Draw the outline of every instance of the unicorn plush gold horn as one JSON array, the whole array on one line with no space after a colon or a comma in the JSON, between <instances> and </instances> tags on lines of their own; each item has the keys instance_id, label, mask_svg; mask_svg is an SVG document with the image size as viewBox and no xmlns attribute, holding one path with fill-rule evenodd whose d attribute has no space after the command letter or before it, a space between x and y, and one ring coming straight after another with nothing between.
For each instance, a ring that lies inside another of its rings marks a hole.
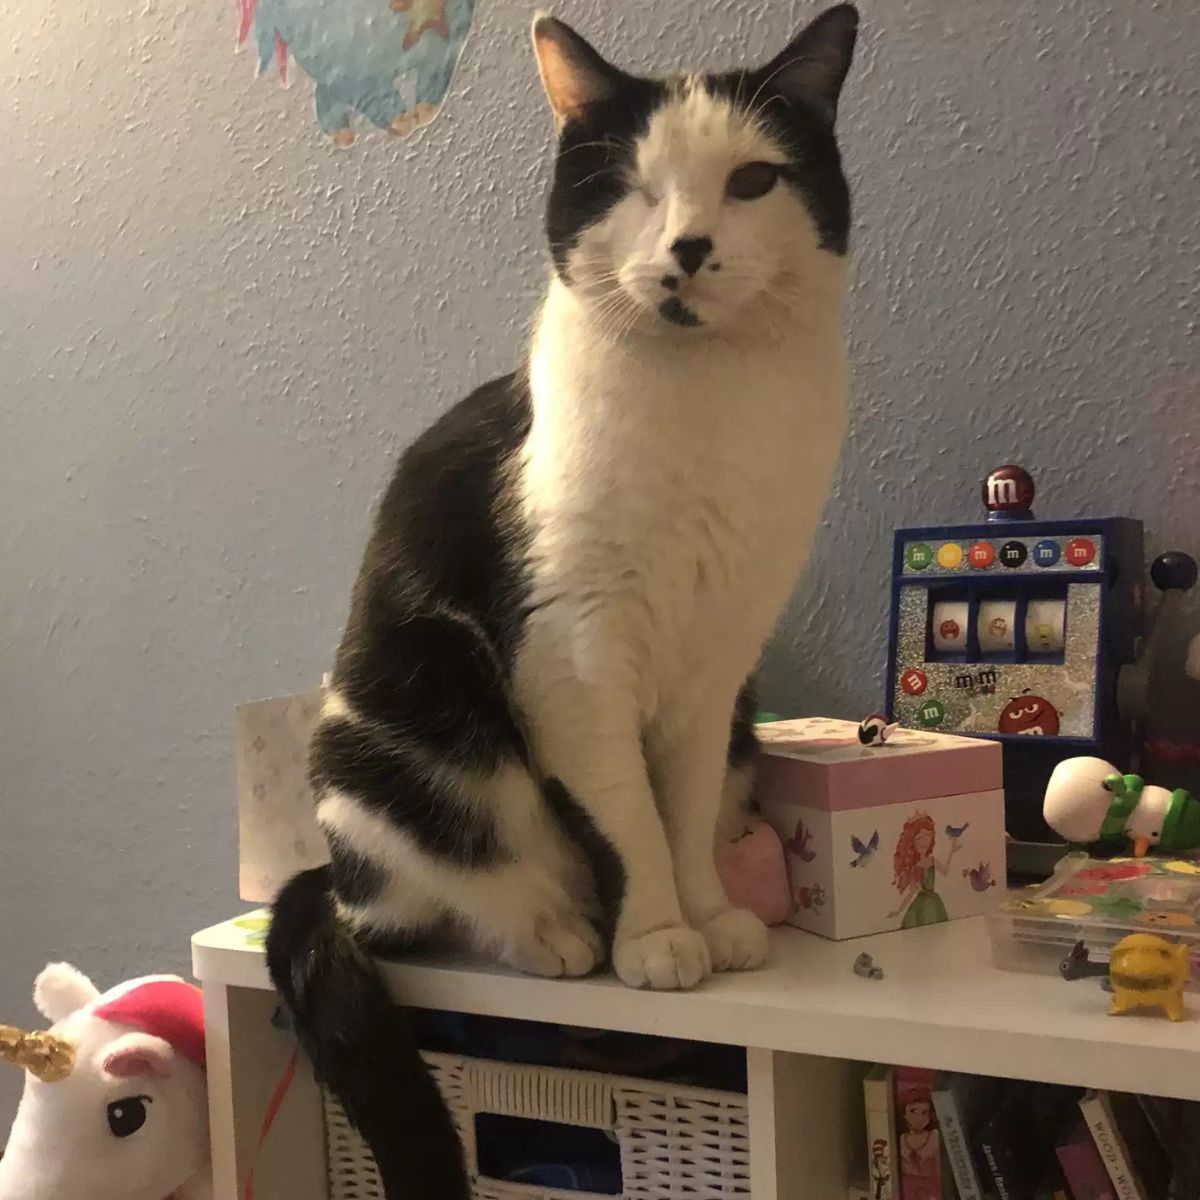
<instances>
[{"instance_id":1,"label":"unicorn plush gold horn","mask_svg":"<svg viewBox=\"0 0 1200 1200\"><path fill-rule=\"evenodd\" d=\"M73 1046L64 1039L44 1031L28 1032L6 1025L0 1025L0 1062L7 1062L26 1070L37 1079L45 1083L58 1082L68 1077L74 1065L75 1053Z\"/></svg>"}]
</instances>

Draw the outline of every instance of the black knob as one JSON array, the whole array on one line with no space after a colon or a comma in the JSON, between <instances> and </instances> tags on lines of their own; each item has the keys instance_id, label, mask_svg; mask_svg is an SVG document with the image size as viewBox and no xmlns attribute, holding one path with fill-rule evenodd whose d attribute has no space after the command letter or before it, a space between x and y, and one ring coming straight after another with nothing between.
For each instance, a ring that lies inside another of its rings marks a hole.
<instances>
[{"instance_id":1,"label":"black knob","mask_svg":"<svg viewBox=\"0 0 1200 1200\"><path fill-rule=\"evenodd\" d=\"M1188 554L1178 551L1169 551L1156 558L1150 568L1151 580L1160 591L1175 590L1188 591L1197 583L1198 569L1196 561Z\"/></svg>"}]
</instances>

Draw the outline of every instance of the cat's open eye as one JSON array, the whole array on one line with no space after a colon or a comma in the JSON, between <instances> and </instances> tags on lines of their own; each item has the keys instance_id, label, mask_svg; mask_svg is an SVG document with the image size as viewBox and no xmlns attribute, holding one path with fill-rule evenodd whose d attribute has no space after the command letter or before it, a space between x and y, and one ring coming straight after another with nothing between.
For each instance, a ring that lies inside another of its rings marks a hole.
<instances>
[{"instance_id":1,"label":"cat's open eye","mask_svg":"<svg viewBox=\"0 0 1200 1200\"><path fill-rule=\"evenodd\" d=\"M726 186L726 195L730 198L740 200L751 200L759 198L770 192L779 178L780 170L776 165L768 162L750 162L739 167L730 174Z\"/></svg>"}]
</instances>

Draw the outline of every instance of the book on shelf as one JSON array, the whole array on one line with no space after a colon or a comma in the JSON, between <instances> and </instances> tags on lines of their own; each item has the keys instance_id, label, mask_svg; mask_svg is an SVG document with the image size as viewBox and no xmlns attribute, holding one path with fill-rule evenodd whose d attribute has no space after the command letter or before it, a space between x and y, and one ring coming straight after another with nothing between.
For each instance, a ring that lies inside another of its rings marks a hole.
<instances>
[{"instance_id":1,"label":"book on shelf","mask_svg":"<svg viewBox=\"0 0 1200 1200\"><path fill-rule=\"evenodd\" d=\"M945 1200L942 1183L942 1143L932 1099L934 1072L929 1069L899 1066L894 1069L897 1145L900 1188L900 1200Z\"/></svg>"},{"instance_id":2,"label":"book on shelf","mask_svg":"<svg viewBox=\"0 0 1200 1200\"><path fill-rule=\"evenodd\" d=\"M894 1075L894 1068L877 1064L864 1078L863 1088L866 1123L866 1140L868 1179L870 1200L895 1200L898 1194Z\"/></svg>"},{"instance_id":3,"label":"book on shelf","mask_svg":"<svg viewBox=\"0 0 1200 1200\"><path fill-rule=\"evenodd\" d=\"M986 1200L986 1190L972 1151L972 1139L987 1112L994 1106L1000 1089L999 1081L988 1077L941 1071L935 1076L932 1089L932 1098L950 1174L954 1182L959 1200Z\"/></svg>"},{"instance_id":4,"label":"book on shelf","mask_svg":"<svg viewBox=\"0 0 1200 1200\"><path fill-rule=\"evenodd\" d=\"M1117 1092L1088 1091L1078 1103L1108 1174L1118 1200L1168 1200L1170 1184L1171 1167L1166 1148L1159 1143L1145 1109L1136 1096Z\"/></svg>"},{"instance_id":5,"label":"book on shelf","mask_svg":"<svg viewBox=\"0 0 1200 1200\"><path fill-rule=\"evenodd\" d=\"M1000 1200L1032 1200L1048 1188L1051 1195L1063 1183L1053 1150L1063 1129L1077 1113L1075 1106L1079 1090L1034 1083L1012 1082L1004 1086L996 1104L977 1132L975 1142L977 1163L991 1178L986 1188Z\"/></svg>"},{"instance_id":6,"label":"book on shelf","mask_svg":"<svg viewBox=\"0 0 1200 1200\"><path fill-rule=\"evenodd\" d=\"M1034 1200L1072 1200L1068 1188L1064 1174L1056 1159L1052 1158L1041 1182L1035 1189L1033 1194Z\"/></svg>"},{"instance_id":7,"label":"book on shelf","mask_svg":"<svg viewBox=\"0 0 1200 1200\"><path fill-rule=\"evenodd\" d=\"M873 1066L862 1083L866 1123L865 1168L850 1190L851 1200L1200 1200L1200 1102L984 1077L901 1066Z\"/></svg>"},{"instance_id":8,"label":"book on shelf","mask_svg":"<svg viewBox=\"0 0 1200 1200\"><path fill-rule=\"evenodd\" d=\"M1070 1190L1072 1200L1117 1200L1111 1181L1086 1121L1081 1117L1069 1125L1056 1146L1056 1154Z\"/></svg>"},{"instance_id":9,"label":"book on shelf","mask_svg":"<svg viewBox=\"0 0 1200 1200\"><path fill-rule=\"evenodd\" d=\"M1171 1200L1194 1200L1200 1196L1200 1102L1171 1099L1153 1096L1139 1096L1138 1100L1170 1162L1171 1178L1168 1194Z\"/></svg>"},{"instance_id":10,"label":"book on shelf","mask_svg":"<svg viewBox=\"0 0 1200 1200\"><path fill-rule=\"evenodd\" d=\"M987 1191L999 1200L1020 1200L1032 1185L1026 1178L1017 1156L1017 1150L1025 1130L1025 1123L1019 1102L1015 1100L1012 1092L1007 1092L1001 1098L996 1108L982 1124L975 1135L974 1148L979 1163L987 1178Z\"/></svg>"}]
</instances>

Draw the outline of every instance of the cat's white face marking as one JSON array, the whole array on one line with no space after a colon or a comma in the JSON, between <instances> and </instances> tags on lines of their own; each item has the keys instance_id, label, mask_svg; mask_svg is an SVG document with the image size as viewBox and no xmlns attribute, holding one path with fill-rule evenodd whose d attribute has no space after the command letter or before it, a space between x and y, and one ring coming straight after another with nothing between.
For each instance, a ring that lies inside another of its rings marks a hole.
<instances>
[{"instance_id":1,"label":"cat's white face marking","mask_svg":"<svg viewBox=\"0 0 1200 1200\"><path fill-rule=\"evenodd\" d=\"M709 92L701 82L688 81L654 113L631 158L626 194L598 221L584 230L566 260L572 289L593 307L601 323L617 332L637 326L698 332L730 330L746 322L763 322L771 308L783 311L797 303L805 283L843 272L840 258L821 248L818 230L800 195L787 182L788 155L746 111Z\"/></svg>"}]
</instances>

